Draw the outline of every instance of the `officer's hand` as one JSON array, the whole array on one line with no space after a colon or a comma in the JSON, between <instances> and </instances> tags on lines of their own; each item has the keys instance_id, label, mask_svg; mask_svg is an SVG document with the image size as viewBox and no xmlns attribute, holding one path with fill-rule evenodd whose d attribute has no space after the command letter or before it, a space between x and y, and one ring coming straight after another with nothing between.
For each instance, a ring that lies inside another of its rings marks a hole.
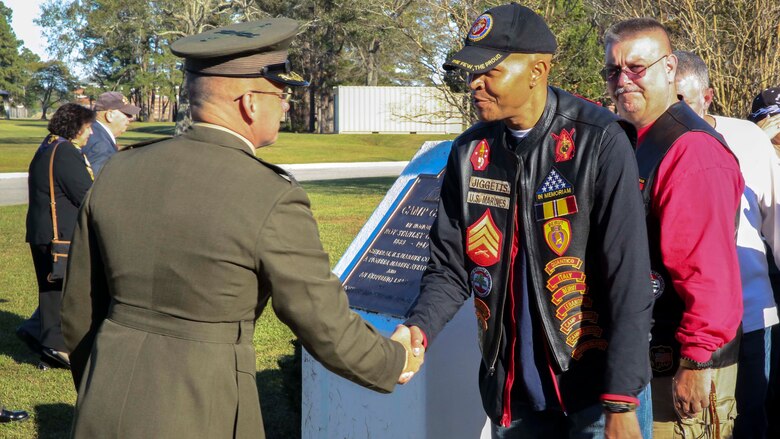
<instances>
[{"instance_id":1,"label":"officer's hand","mask_svg":"<svg viewBox=\"0 0 780 439\"><path fill-rule=\"evenodd\" d=\"M422 334L418 327L414 327L410 328L404 325L398 325L394 333L392 334L391 339L402 344L406 352L406 363L398 381L399 384L404 384L410 381L413 376L420 368L424 361L424 349L422 345Z\"/></svg>"},{"instance_id":2,"label":"officer's hand","mask_svg":"<svg viewBox=\"0 0 780 439\"><path fill-rule=\"evenodd\" d=\"M633 412L619 413L615 413L607 412L605 416L605 439L642 439L641 432L636 414L637 413Z\"/></svg>"},{"instance_id":3,"label":"officer's hand","mask_svg":"<svg viewBox=\"0 0 780 439\"><path fill-rule=\"evenodd\" d=\"M696 416L705 408L709 406L709 397L711 386L711 369L694 370L680 367L673 379L672 388L674 407L677 414L681 419L691 418Z\"/></svg>"}]
</instances>

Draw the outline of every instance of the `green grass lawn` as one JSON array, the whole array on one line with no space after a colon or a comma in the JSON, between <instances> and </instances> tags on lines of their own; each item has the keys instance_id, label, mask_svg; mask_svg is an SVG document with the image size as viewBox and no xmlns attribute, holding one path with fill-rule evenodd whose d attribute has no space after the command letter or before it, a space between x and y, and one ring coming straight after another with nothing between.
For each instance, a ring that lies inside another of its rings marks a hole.
<instances>
[{"instance_id":1,"label":"green grass lawn","mask_svg":"<svg viewBox=\"0 0 780 439\"><path fill-rule=\"evenodd\" d=\"M41 371L36 368L37 360L14 335L14 329L37 307L37 291L29 248L24 240L26 205L0 207L0 334L0 399L10 408L28 410L32 418L24 422L0 425L0 438L67 438L76 394L68 371L56 369ZM274 315L269 305L258 322L254 338L256 349L257 380L266 432L269 438L289 439L300 437L300 372L294 356L293 334ZM312 201L312 208L319 223L321 237L325 250L330 253L333 266L378 204L393 182L393 178L366 179L303 183Z\"/></svg>"},{"instance_id":2,"label":"green grass lawn","mask_svg":"<svg viewBox=\"0 0 780 439\"><path fill-rule=\"evenodd\" d=\"M426 140L452 140L454 135L403 135L363 134L347 135L280 133L278 141L273 145L260 149L257 155L272 163L312 163L374 161L408 161ZM30 161L37 147L48 132L46 128L47 122L35 120L0 120L0 172L26 172ZM120 144L130 144L171 135L173 134L173 123L136 122L132 124L130 130L118 139Z\"/></svg>"}]
</instances>

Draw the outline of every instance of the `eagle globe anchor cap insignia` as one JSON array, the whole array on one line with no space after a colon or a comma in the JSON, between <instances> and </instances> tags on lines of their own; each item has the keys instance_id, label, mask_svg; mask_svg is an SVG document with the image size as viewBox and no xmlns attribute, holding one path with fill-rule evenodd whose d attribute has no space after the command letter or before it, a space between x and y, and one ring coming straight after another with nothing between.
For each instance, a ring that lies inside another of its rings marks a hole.
<instances>
[{"instance_id":1,"label":"eagle globe anchor cap insignia","mask_svg":"<svg viewBox=\"0 0 780 439\"><path fill-rule=\"evenodd\" d=\"M470 30L467 39L473 42L479 41L486 37L492 28L493 24L493 18L490 14L486 13L478 17L473 24Z\"/></svg>"}]
</instances>

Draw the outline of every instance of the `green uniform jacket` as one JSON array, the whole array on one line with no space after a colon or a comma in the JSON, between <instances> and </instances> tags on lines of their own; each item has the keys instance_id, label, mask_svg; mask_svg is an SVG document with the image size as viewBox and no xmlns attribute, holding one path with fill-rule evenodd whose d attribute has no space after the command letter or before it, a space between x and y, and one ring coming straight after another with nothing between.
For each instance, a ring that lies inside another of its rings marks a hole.
<instances>
[{"instance_id":1,"label":"green uniform jacket","mask_svg":"<svg viewBox=\"0 0 780 439\"><path fill-rule=\"evenodd\" d=\"M85 200L74 233L62 305L62 331L71 354L72 370L78 393L72 436L76 438L264 438L255 377L256 367L252 339L254 324L270 297L278 318L290 327L311 354L333 372L376 391L391 392L406 362L403 346L385 338L348 308L348 301L338 278L332 274L305 191L281 170L254 157L249 146L234 134L197 124L185 135L115 155L105 166Z\"/></svg>"}]
</instances>

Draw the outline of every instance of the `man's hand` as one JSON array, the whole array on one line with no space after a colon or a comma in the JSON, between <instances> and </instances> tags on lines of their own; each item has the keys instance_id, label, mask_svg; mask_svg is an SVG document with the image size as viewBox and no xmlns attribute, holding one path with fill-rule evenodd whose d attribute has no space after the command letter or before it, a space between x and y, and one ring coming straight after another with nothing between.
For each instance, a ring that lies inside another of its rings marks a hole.
<instances>
[{"instance_id":1,"label":"man's hand","mask_svg":"<svg viewBox=\"0 0 780 439\"><path fill-rule=\"evenodd\" d=\"M605 416L605 439L642 439L642 437L636 413L632 411L633 412L619 413L615 413L607 412Z\"/></svg>"},{"instance_id":2,"label":"man's hand","mask_svg":"<svg viewBox=\"0 0 780 439\"><path fill-rule=\"evenodd\" d=\"M674 405L675 410L681 419L685 419L695 417L705 408L709 406L709 396L711 388L711 369L706 369L696 370L680 367L672 381L672 389Z\"/></svg>"},{"instance_id":3,"label":"man's hand","mask_svg":"<svg viewBox=\"0 0 780 439\"><path fill-rule=\"evenodd\" d=\"M757 125L764 130L765 134L769 137L770 140L773 139L780 134L780 114L767 117L757 122ZM780 148L780 145L776 145L773 141L773 145L776 149Z\"/></svg>"},{"instance_id":4,"label":"man's hand","mask_svg":"<svg viewBox=\"0 0 780 439\"><path fill-rule=\"evenodd\" d=\"M406 351L406 362L402 373L398 381L399 384L404 384L410 381L413 376L420 368L424 361L424 349L422 343L422 332L418 327L414 326L410 328L404 325L398 325L394 333L392 334L391 339L402 344Z\"/></svg>"}]
</instances>

